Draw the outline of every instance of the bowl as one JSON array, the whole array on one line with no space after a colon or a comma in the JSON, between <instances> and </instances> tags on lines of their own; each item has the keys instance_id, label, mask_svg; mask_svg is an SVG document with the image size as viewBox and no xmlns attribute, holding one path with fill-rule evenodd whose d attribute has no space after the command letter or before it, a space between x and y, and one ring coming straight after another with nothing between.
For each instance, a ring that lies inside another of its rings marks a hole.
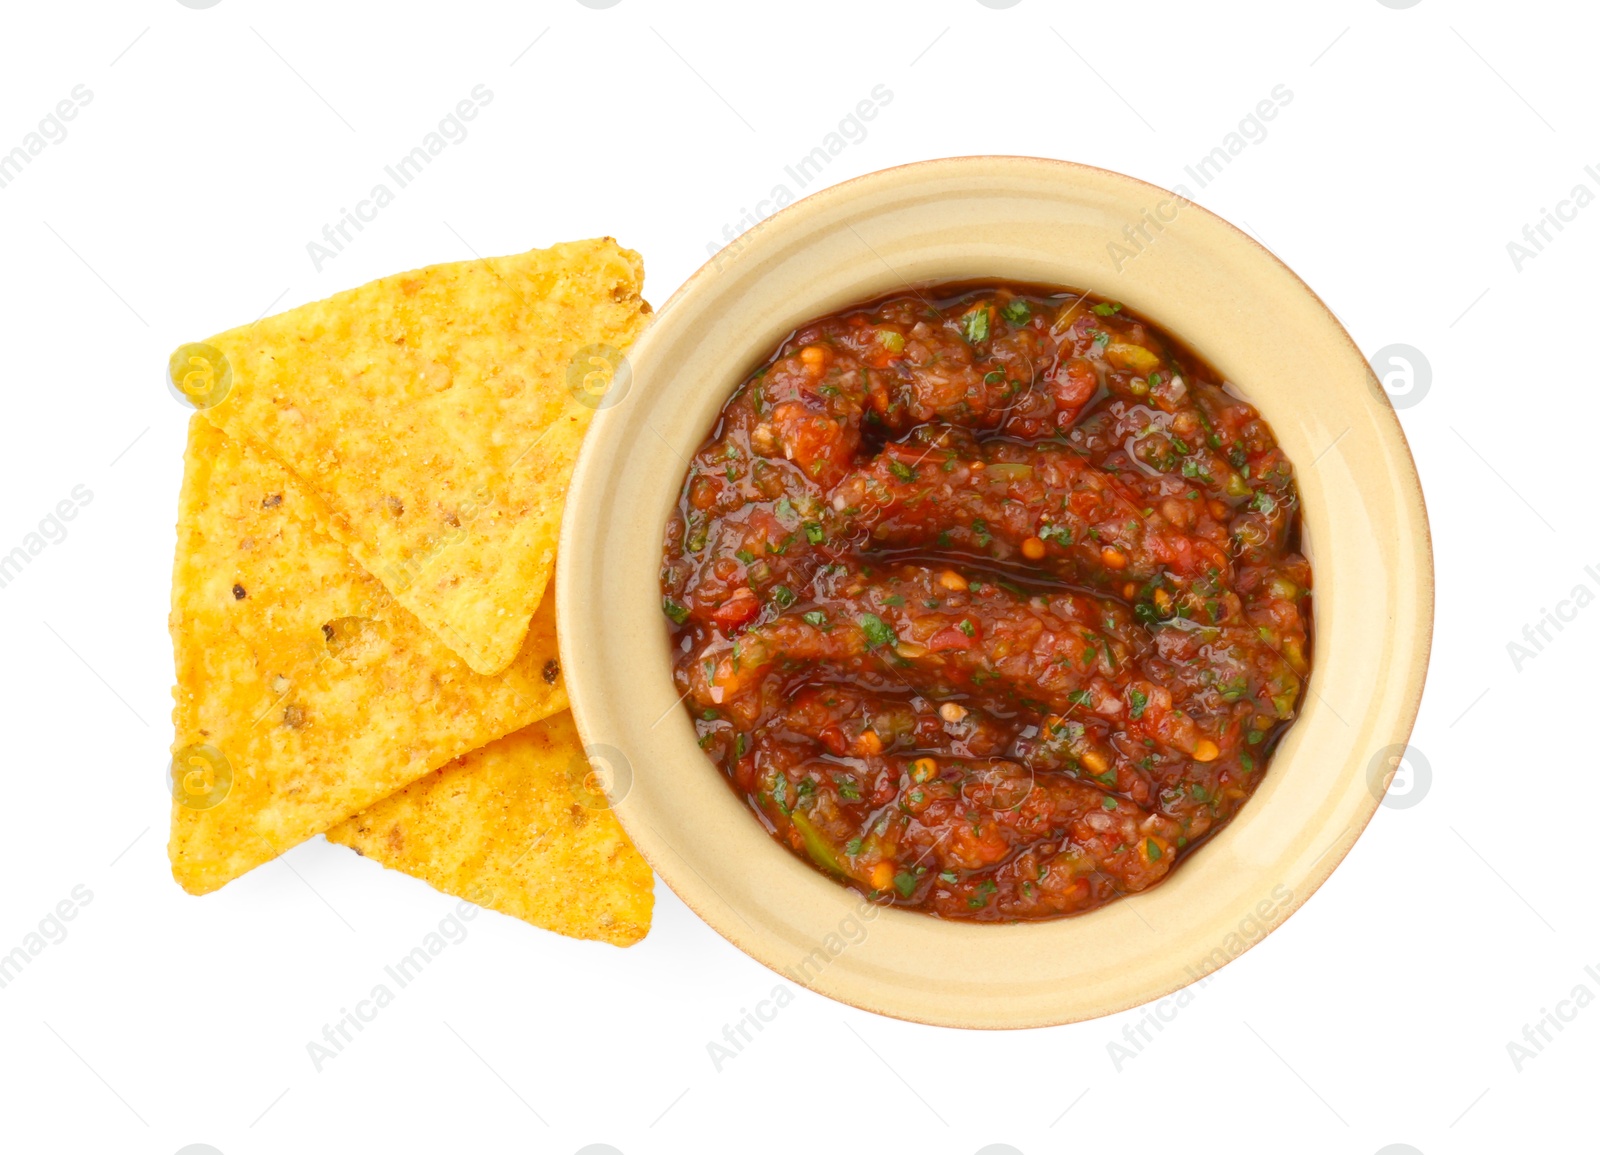
<instances>
[{"instance_id":1,"label":"bowl","mask_svg":"<svg viewBox=\"0 0 1600 1155\"><path fill-rule=\"evenodd\" d=\"M868 1011L926 1023L969 1028L1030 1028L1098 1017L1168 995L1238 957L1297 910L1346 855L1378 806L1417 713L1431 639L1433 566L1421 485L1394 410L1355 344L1316 295L1266 249L1215 215L1162 189L1110 171L1035 157L967 157L907 165L851 180L793 204L735 240L681 286L635 346L596 415L572 479L559 550L557 598L561 647L573 712L590 756L605 771L615 813L645 858L685 903L729 941L791 982ZM674 686L659 578L664 528L691 458L736 386L801 322L910 286L982 278L1071 286L1117 298L1189 344L1265 416L1298 472L1305 551L1314 565L1314 659L1304 703L1251 801L1160 885L1076 917L1007 925L970 924L869 904L771 839L704 754Z\"/></svg>"}]
</instances>

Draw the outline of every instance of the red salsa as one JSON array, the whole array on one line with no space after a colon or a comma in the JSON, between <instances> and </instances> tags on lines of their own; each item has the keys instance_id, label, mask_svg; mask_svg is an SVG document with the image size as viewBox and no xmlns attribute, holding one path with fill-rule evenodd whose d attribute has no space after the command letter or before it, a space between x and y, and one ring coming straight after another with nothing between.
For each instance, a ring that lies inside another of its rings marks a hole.
<instances>
[{"instance_id":1,"label":"red salsa","mask_svg":"<svg viewBox=\"0 0 1600 1155\"><path fill-rule=\"evenodd\" d=\"M1263 419L1185 346L1112 300L1035 286L964 283L899 294L804 325L740 386L691 464L666 534L662 584L678 682L705 750L771 834L798 855L873 899L950 918L1007 922L1080 913L1155 884L1248 800L1297 707L1309 666L1311 569L1299 552L1298 499L1292 469Z\"/></svg>"}]
</instances>

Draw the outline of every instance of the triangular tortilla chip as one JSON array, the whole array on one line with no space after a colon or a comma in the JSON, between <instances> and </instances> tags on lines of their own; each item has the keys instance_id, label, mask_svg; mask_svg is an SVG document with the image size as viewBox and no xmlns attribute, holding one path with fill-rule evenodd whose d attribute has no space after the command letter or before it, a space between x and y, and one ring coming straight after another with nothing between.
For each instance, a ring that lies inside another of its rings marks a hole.
<instances>
[{"instance_id":1,"label":"triangular tortilla chip","mask_svg":"<svg viewBox=\"0 0 1600 1155\"><path fill-rule=\"evenodd\" d=\"M564 935L627 946L643 938L649 929L653 904L653 875L599 795L582 783L588 767L570 713L564 712L468 754L326 832L329 840L352 848L383 865L419 878L440 890Z\"/></svg>"},{"instance_id":2,"label":"triangular tortilla chip","mask_svg":"<svg viewBox=\"0 0 1600 1155\"><path fill-rule=\"evenodd\" d=\"M281 465L196 416L191 421L179 515L170 622L176 663L173 817L170 852L175 878L191 893L207 893L465 752L568 706L558 664L553 597L541 609L514 664L499 676L476 675L402 607L320 525L326 512Z\"/></svg>"},{"instance_id":3,"label":"triangular tortilla chip","mask_svg":"<svg viewBox=\"0 0 1600 1155\"><path fill-rule=\"evenodd\" d=\"M566 490L581 440L596 407L618 400L627 386L619 356L642 328L650 306L640 298L643 269L639 255L606 238L562 244L514 256L440 265L385 278L208 339L232 372L227 395L205 413L232 436L252 441L279 459L331 510L331 531L397 599L479 673L496 674L513 659L549 582Z\"/></svg>"}]
</instances>

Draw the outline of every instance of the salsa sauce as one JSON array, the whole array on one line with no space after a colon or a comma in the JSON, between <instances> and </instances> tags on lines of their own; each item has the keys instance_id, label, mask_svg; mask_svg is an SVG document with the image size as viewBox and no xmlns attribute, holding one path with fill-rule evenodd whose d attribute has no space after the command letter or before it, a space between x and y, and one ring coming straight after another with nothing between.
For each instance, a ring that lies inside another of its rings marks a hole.
<instances>
[{"instance_id":1,"label":"salsa sauce","mask_svg":"<svg viewBox=\"0 0 1600 1155\"><path fill-rule=\"evenodd\" d=\"M795 853L874 900L963 920L1010 921L1076 914L1153 885L1250 798L1299 702L1310 661L1310 567L1300 552L1295 475L1265 422L1185 346L1114 301L1040 286L965 283L901 293L803 325L739 387L691 464L666 533L662 585L678 682L704 749L771 834Z\"/></svg>"}]
</instances>

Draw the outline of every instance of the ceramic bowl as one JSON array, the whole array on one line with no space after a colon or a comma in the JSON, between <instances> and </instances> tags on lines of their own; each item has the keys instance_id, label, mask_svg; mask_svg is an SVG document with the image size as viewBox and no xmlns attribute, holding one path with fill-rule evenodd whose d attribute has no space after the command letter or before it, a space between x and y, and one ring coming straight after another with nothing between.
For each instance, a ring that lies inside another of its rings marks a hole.
<instances>
[{"instance_id":1,"label":"ceramic bowl","mask_svg":"<svg viewBox=\"0 0 1600 1155\"><path fill-rule=\"evenodd\" d=\"M971 157L907 165L837 185L782 210L721 251L666 303L603 400L573 477L558 556L558 617L567 683L578 726L595 762L608 767L615 813L658 875L714 930L789 981L873 1012L940 1025L1017 1029L1089 1019L1167 995L1237 957L1297 910L1345 856L1377 808L1417 712L1431 639L1432 575L1428 528L1419 481L1394 409L1349 335L1312 291L1263 247L1218 217L1162 189L1113 172L1041 158ZM983 277L1077 287L1118 299L1190 344L1265 415L1299 474L1305 548L1314 566L1314 663L1302 710L1244 810L1158 886L1078 917L1010 925L968 924L868 904L773 841L702 752L672 680L659 577L664 527L693 454L736 385L799 323L905 287Z\"/></svg>"}]
</instances>

